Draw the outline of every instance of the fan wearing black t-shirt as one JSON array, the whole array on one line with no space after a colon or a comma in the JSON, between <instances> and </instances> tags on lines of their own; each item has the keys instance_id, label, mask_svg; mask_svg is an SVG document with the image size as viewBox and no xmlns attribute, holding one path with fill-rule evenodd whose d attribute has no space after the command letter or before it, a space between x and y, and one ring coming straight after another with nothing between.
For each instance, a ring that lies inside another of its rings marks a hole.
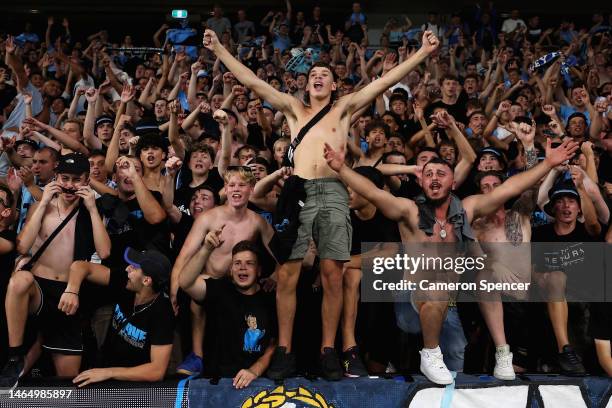
<instances>
[{"instance_id":1,"label":"fan wearing black t-shirt","mask_svg":"<svg viewBox=\"0 0 612 408\"><path fill-rule=\"evenodd\" d=\"M232 256L229 279L204 279L200 274L213 251L222 244L221 237L223 227L207 233L203 244L181 271L179 277L180 287L199 303L206 301L212 312L208 314L208 323L212 325L212 330L207 330L214 338L214 351L210 353L211 361L207 366L213 374L225 377L233 377L233 386L237 389L244 388L267 370L275 346L276 328L275 298L262 291L258 282L261 271L256 247L250 241L241 241L232 248Z\"/></svg>"},{"instance_id":2,"label":"fan wearing black t-shirt","mask_svg":"<svg viewBox=\"0 0 612 408\"><path fill-rule=\"evenodd\" d=\"M80 387L110 379L125 381L161 381L165 375L171 354L174 332L174 315L169 298L164 292L170 279L171 264L167 257L158 251L150 250L140 252L127 247L123 256L128 265L125 271L118 269L112 270L102 265L80 261L74 262L71 266L67 288L60 300L58 308L68 315L74 315L79 306L79 292L84 279L99 285L109 286L111 299L115 302L111 324L102 351L101 367L83 371L72 381Z\"/></svg>"},{"instance_id":3,"label":"fan wearing black t-shirt","mask_svg":"<svg viewBox=\"0 0 612 408\"><path fill-rule=\"evenodd\" d=\"M532 237L532 242L547 242L570 243L566 245L555 246L553 251L559 253L558 257L537 253L535 259L536 269L536 279L541 287L547 292L547 296L551 301L547 302L549 316L553 327L559 353L558 358L562 373L570 375L583 375L586 371L574 348L569 344L568 327L568 305L565 299L566 279L566 268L559 260L568 246L576 247L575 243L599 241L602 229L598 221L594 205L583 186L581 179L577 177L574 184L571 180L559 183L548 192L549 203L545 205L544 211L555 218L554 223L535 228ZM572 264L579 269L584 264L583 259L573 259L568 264ZM576 221L581 211L584 217L584 223Z\"/></svg>"}]
</instances>

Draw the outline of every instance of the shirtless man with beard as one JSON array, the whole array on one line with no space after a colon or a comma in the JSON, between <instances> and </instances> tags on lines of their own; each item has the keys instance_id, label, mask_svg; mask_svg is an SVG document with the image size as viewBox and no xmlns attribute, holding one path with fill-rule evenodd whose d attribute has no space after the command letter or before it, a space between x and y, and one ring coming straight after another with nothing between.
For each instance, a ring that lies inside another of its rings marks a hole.
<instances>
[{"instance_id":1,"label":"shirtless man with beard","mask_svg":"<svg viewBox=\"0 0 612 408\"><path fill-rule=\"evenodd\" d=\"M243 85L284 114L292 137L297 137L300 129L325 107L332 103L330 111L315 125L311 128L293 154L294 175L302 179L307 198L299 216L300 225L296 240L288 257L278 272L277 307L279 330L279 345L275 351L267 375L273 379L282 379L294 375L296 371L295 355L291 352L293 327L296 305L296 288L303 260L311 237L315 239L320 260L323 291L322 316L322 334L320 364L323 377L329 380L341 380L343 372L334 344L343 302L343 284L342 267L350 258L351 230L348 203L349 199L347 190L320 155L326 142L338 150L346 145L353 113L374 101L376 97L394 85L422 62L438 47L439 41L433 33L426 31L423 36L422 46L413 56L360 90L335 100L337 88L331 67L323 62L315 63L309 70L304 102L290 95L278 91L242 64L222 45L213 31L205 30L203 45L213 52Z\"/></svg>"},{"instance_id":2,"label":"shirtless man with beard","mask_svg":"<svg viewBox=\"0 0 612 408\"><path fill-rule=\"evenodd\" d=\"M548 139L545 160L530 170L513 177L501 186L486 194L472 195L461 201L451 193L454 182L453 170L448 163L440 159L433 159L424 166L421 181L424 194L413 200L396 197L381 189L376 188L374 184L345 165L345 149L335 150L330 144L325 144L324 156L330 168L337 172L340 179L352 189L379 208L388 219L398 221L402 243L448 243L474 241L474 236L470 226L472 220L488 215L494 212L509 199L520 194L546 175L552 168L571 158L573 153L578 149L578 145L568 140L553 150ZM452 384L453 377L444 363L442 354L439 347L439 337L449 300L443 301L438 300L415 301L419 313L423 336L424 347L421 351L421 370L428 379L437 384Z\"/></svg>"},{"instance_id":3,"label":"shirtless man with beard","mask_svg":"<svg viewBox=\"0 0 612 408\"><path fill-rule=\"evenodd\" d=\"M243 167L229 167L224 176L227 201L224 205L211 209L196 219L192 228L175 262L171 276L171 299L173 306L177 312L177 293L179 285L179 275L187 263L201 247L208 232L222 229L219 239L223 242L210 256L199 279L213 278L218 279L226 276L230 268L232 258L231 251L236 243L246 240L252 242L260 241L267 247L275 233L272 227L260 216L247 208L255 183L255 178L250 169ZM191 375L200 372L202 364L205 317L202 307L192 302L191 309L194 315L193 324L193 351L177 369L179 373Z\"/></svg>"}]
</instances>

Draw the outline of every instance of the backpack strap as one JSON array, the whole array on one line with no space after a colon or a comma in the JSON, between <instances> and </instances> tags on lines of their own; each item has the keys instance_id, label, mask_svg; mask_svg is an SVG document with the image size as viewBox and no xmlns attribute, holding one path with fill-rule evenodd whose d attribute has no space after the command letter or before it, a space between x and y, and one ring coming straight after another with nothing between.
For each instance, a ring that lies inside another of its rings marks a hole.
<instances>
[{"instance_id":1,"label":"backpack strap","mask_svg":"<svg viewBox=\"0 0 612 408\"><path fill-rule=\"evenodd\" d=\"M294 166L294 155L297 148L309 130L319 122L331 109L332 104L331 102L323 108L305 125L301 128L297 136L293 140L290 145L287 151L283 160L283 166L292 167Z\"/></svg>"},{"instance_id":2,"label":"backpack strap","mask_svg":"<svg viewBox=\"0 0 612 408\"><path fill-rule=\"evenodd\" d=\"M29 261L20 269L27 271L31 271L32 268L37 261L42 255L46 249L50 244L53 240L66 225L75 215L78 211L81 206L77 204L73 210L70 213L51 234L39 248Z\"/></svg>"}]
</instances>

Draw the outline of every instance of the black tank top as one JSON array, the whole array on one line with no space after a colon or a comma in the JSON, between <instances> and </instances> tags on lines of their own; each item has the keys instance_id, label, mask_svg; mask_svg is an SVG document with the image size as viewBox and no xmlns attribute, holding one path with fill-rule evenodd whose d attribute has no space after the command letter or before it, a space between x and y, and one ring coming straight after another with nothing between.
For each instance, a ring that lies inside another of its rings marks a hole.
<instances>
[{"instance_id":1,"label":"black tank top","mask_svg":"<svg viewBox=\"0 0 612 408\"><path fill-rule=\"evenodd\" d=\"M356 255L361 254L361 244L364 242L400 242L401 239L397 222L395 222L387 218L377 209L375 216L368 220L362 220L356 216L354 211L350 212L351 221L353 229L351 251L351 255Z\"/></svg>"}]
</instances>

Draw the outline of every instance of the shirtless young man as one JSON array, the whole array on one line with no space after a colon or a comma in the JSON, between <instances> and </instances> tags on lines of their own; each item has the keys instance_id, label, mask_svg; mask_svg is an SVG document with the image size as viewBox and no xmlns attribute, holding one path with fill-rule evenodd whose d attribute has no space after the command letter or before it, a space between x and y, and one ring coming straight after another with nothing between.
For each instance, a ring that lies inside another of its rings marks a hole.
<instances>
[{"instance_id":1,"label":"shirtless young man","mask_svg":"<svg viewBox=\"0 0 612 408\"><path fill-rule=\"evenodd\" d=\"M505 209L503 204L489 215L473 220L472 226L477 238L489 256L494 258L496 262L508 268L512 276L504 276L509 280L515 279L521 282L530 281L530 274L531 266L530 259L524 259L525 255L529 254L521 244L531 242L531 214L536 206L537 191L535 182L532 188L523 193L511 209ZM503 380L515 380L515 375L512 363L513 356L507 343L504 328L503 306L499 293L494 293L492 298L479 302L480 309L496 348L495 358L496 362L493 374L497 378ZM527 170L537 165L537 152L534 145L535 131L535 125L513 123L514 132L524 147ZM490 170L477 174L476 181L480 193L485 194L501 186L504 181L503 173L495 170ZM510 243L514 245L498 245L501 243ZM521 260L525 263L521 264L516 261Z\"/></svg>"},{"instance_id":2,"label":"shirtless young man","mask_svg":"<svg viewBox=\"0 0 612 408\"><path fill-rule=\"evenodd\" d=\"M349 187L379 208L386 217L399 223L400 234L403 243L449 243L475 240L473 234L469 226L472 220L492 213L509 199L521 193L534 184L554 167L569 159L578 147L576 143L567 141L554 150L548 139L545 161L530 170L513 177L501 186L486 194L472 195L461 201L451 193L454 182L453 170L448 163L440 159L433 159L423 167L421 182L424 194L413 201L408 199L396 197L385 191L377 188L368 180L346 166L344 149L334 150L329 144L325 145L324 157L329 165ZM419 313L423 336L424 348L421 352L421 370L426 377L436 384L449 384L453 382L453 378L443 361L443 357L439 347L439 336L449 301L428 301L415 301Z\"/></svg>"},{"instance_id":3,"label":"shirtless young man","mask_svg":"<svg viewBox=\"0 0 612 408\"><path fill-rule=\"evenodd\" d=\"M348 192L337 176L326 164L321 154L325 142L338 149L346 145L353 113L372 102L377 96L398 82L437 48L439 41L432 32L426 31L423 36L423 45L413 56L380 78L358 91L334 100L336 86L330 66L317 62L309 71L306 92L307 105L289 94L279 92L238 61L221 44L213 31L207 29L204 35L204 46L215 53L220 60L236 77L246 87L284 114L289 126L291 135L296 136L304 125L329 103L333 103L331 110L310 130L294 153L294 174L305 180L306 202L300 213L300 229L288 261L278 270L277 307L279 330L279 346L275 352L267 375L273 379L282 379L295 374L295 356L291 353L292 335L296 304L296 287L303 257L307 250L310 237L315 239L321 262L321 278L323 286L321 364L323 377L332 380L339 380L343 373L334 345L343 302L342 287L342 264L350 259L351 231L348 204Z\"/></svg>"},{"instance_id":4,"label":"shirtless young man","mask_svg":"<svg viewBox=\"0 0 612 408\"><path fill-rule=\"evenodd\" d=\"M230 268L232 256L231 252L234 245L239 242L245 240L252 242L260 240L266 247L274 235L274 229L260 216L247 208L255 183L255 179L251 171L244 167L234 168L230 167L224 175L227 200L225 204L209 210L203 215L197 218L175 262L171 277L171 300L176 312L177 308L176 297L179 285L179 276L181 271L187 263L201 247L208 232L223 228L223 232L219 237L222 243L209 257L202 274L201 279L207 277L218 279L226 276ZM177 368L178 372L185 374L194 374L202 369L201 362L203 354L204 327L205 323L202 307L192 302L191 309L194 315L192 322L193 353Z\"/></svg>"},{"instance_id":5,"label":"shirtless young man","mask_svg":"<svg viewBox=\"0 0 612 408\"><path fill-rule=\"evenodd\" d=\"M60 298L66 289L70 266L74 259L88 260L95 250L102 259L110 255L110 240L96 206L93 190L89 186L89 163L84 155L73 153L62 157L57 169L57 180L46 185L40 202L33 209L17 241L17 250L23 255L36 252L48 237L78 205L79 211L56 236L30 270L24 270L24 264L19 266L10 279L5 303L9 338L9 359L0 376L0 387L15 387L19 378L34 361L24 361L25 350L23 345L25 326L28 315L37 314L43 340L42 346L51 352L58 376L74 376L78 374L83 347L79 319L74 316L68 317L57 309Z\"/></svg>"}]
</instances>

